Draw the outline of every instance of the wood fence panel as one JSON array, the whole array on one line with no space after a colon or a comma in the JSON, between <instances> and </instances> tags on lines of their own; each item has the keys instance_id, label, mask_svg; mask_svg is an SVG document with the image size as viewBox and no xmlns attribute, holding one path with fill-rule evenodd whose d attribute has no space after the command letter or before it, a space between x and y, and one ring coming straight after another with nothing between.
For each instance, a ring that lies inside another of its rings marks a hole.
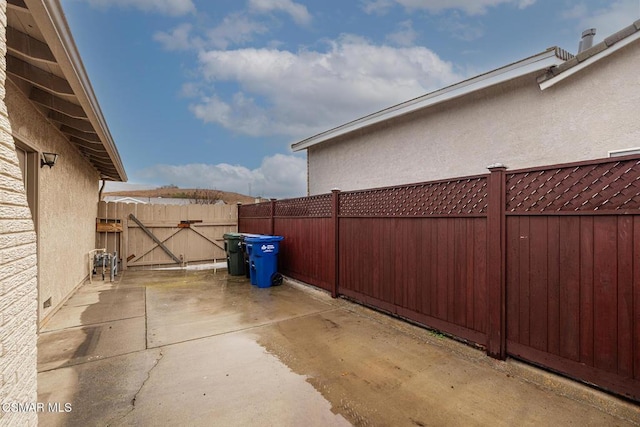
<instances>
[{"instance_id":1,"label":"wood fence panel","mask_svg":"<svg viewBox=\"0 0 640 427\"><path fill-rule=\"evenodd\" d=\"M336 265L335 260L335 242L334 221L332 217L332 195L327 194L305 198L301 198L275 202L272 207L273 216L273 234L278 235L284 238L280 245L279 265L282 272L290 276L331 292L333 292Z\"/></svg>"},{"instance_id":2,"label":"wood fence panel","mask_svg":"<svg viewBox=\"0 0 640 427\"><path fill-rule=\"evenodd\" d=\"M271 203L258 203L260 204L244 205L240 205L238 208L238 231L243 233L264 234L270 235L273 232L272 227L272 220Z\"/></svg>"},{"instance_id":3,"label":"wood fence panel","mask_svg":"<svg viewBox=\"0 0 640 427\"><path fill-rule=\"evenodd\" d=\"M280 271L289 276L331 292L334 275L334 266L333 257L334 243L331 234L331 218L286 218L276 217L274 234L285 237L280 244L279 265Z\"/></svg>"},{"instance_id":4,"label":"wood fence panel","mask_svg":"<svg viewBox=\"0 0 640 427\"><path fill-rule=\"evenodd\" d=\"M580 308L581 304L580 300L581 276L580 250L581 222L574 217L563 217L559 219L561 224L558 237L559 258L558 267L561 266L560 271L558 298L558 308L557 327L553 334L558 343L550 348L550 352L575 361L580 361ZM571 334L564 333L566 331L576 331ZM555 325L554 318L549 325Z\"/></svg>"},{"instance_id":5,"label":"wood fence panel","mask_svg":"<svg viewBox=\"0 0 640 427\"><path fill-rule=\"evenodd\" d=\"M637 325L640 319L639 288L640 257L637 250L640 243L640 160L634 159L612 159L577 164L510 172L508 177L506 267L507 293L507 350L510 355L544 366L636 400L640 400L640 372L638 365L640 338Z\"/></svg>"},{"instance_id":6,"label":"wood fence panel","mask_svg":"<svg viewBox=\"0 0 640 427\"><path fill-rule=\"evenodd\" d=\"M486 300L482 297L486 292L486 220L481 218L340 218L339 254L340 292L346 295L411 319L435 327L434 322L444 331L484 345L486 329Z\"/></svg>"},{"instance_id":7,"label":"wood fence panel","mask_svg":"<svg viewBox=\"0 0 640 427\"><path fill-rule=\"evenodd\" d=\"M579 304L574 303L566 308L574 312L576 317L575 322L580 325L580 360L589 366L593 366L594 354L594 318L593 314L594 308L594 253L593 230L594 217L586 217L581 219L579 226L580 232L580 281L577 288L570 288L568 292L580 294Z\"/></svg>"},{"instance_id":8,"label":"wood fence panel","mask_svg":"<svg viewBox=\"0 0 640 427\"><path fill-rule=\"evenodd\" d=\"M634 233L634 223L638 217L625 216L617 218L618 222L617 226L618 232L618 252L619 256L617 265L618 269L618 296L617 300L618 326L618 358L617 362L618 374L625 376L632 377L634 373L633 360L633 356L634 342L633 337L634 325L633 321L634 313L633 285L634 259L633 247ZM640 380L640 372L638 376Z\"/></svg>"},{"instance_id":9,"label":"wood fence panel","mask_svg":"<svg viewBox=\"0 0 640 427\"><path fill-rule=\"evenodd\" d=\"M271 228L271 218L243 218L239 220L238 225L239 232L249 233L256 234L263 234L270 235L272 231Z\"/></svg>"},{"instance_id":10,"label":"wood fence panel","mask_svg":"<svg viewBox=\"0 0 640 427\"><path fill-rule=\"evenodd\" d=\"M640 373L636 368L640 341L636 326L639 319L638 308L634 303L634 286L637 294L638 279L634 277L634 271L640 270L640 258L634 254L633 244L640 238L640 215L619 218L615 216L563 216L558 229L550 218L514 216L508 218L507 305L507 348L510 354L560 371L637 399L640 385ZM515 241L519 242L519 250L513 250ZM527 229L528 234L517 234ZM594 244L585 248L585 242Z\"/></svg>"}]
</instances>

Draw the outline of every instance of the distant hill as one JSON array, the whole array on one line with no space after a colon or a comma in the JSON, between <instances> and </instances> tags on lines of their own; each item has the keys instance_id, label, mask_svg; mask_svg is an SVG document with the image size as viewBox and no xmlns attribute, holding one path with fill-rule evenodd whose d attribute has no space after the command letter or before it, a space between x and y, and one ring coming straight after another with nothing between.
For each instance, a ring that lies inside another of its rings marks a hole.
<instances>
[{"instance_id":1,"label":"distant hill","mask_svg":"<svg viewBox=\"0 0 640 427\"><path fill-rule=\"evenodd\" d=\"M160 197L165 198L182 198L200 202L207 201L213 202L220 200L227 204L235 204L239 203L246 204L251 204L256 202L256 197L244 195L238 193L206 189L184 189L173 187L164 187L148 190L137 190L106 192L102 194L106 196L133 197L154 198ZM261 202L268 201L268 199L258 198Z\"/></svg>"}]
</instances>

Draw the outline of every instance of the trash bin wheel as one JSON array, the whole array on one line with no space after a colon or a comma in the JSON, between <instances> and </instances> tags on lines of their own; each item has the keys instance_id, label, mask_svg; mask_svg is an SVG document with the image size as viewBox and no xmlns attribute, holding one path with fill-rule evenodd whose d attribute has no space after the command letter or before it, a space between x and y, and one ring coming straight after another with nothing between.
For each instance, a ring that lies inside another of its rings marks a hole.
<instances>
[{"instance_id":1,"label":"trash bin wheel","mask_svg":"<svg viewBox=\"0 0 640 427\"><path fill-rule=\"evenodd\" d=\"M283 280L283 276L279 273L275 272L277 273L273 273L271 277L271 286L278 286L282 284Z\"/></svg>"}]
</instances>

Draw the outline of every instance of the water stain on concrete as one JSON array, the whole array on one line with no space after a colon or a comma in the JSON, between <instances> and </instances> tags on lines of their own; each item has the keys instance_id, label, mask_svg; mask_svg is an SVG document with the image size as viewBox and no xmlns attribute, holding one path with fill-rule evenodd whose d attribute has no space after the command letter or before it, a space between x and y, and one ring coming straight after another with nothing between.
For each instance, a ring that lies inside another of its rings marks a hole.
<instances>
[{"instance_id":1,"label":"water stain on concrete","mask_svg":"<svg viewBox=\"0 0 640 427\"><path fill-rule=\"evenodd\" d=\"M413 336L375 321L376 315L361 317L354 311L340 309L281 323L255 331L260 337L258 342L295 372L308 377L307 381L331 403L333 411L344 416L351 423L358 426L377 425L500 425L545 425L552 421L556 425L571 425L580 419L580 424L597 426L619 421L593 407L586 407L568 398L557 395L512 377L497 374L495 370L477 361L479 351L469 348L456 355L448 349L434 345L427 331L418 331Z\"/></svg>"},{"instance_id":2,"label":"water stain on concrete","mask_svg":"<svg viewBox=\"0 0 640 427\"><path fill-rule=\"evenodd\" d=\"M234 333L196 340L162 348L162 358L136 397L135 409L118 422L122 425L184 425L187 419L190 426L228 425L345 426L350 425L342 416L332 413L330 404L307 382L305 377L295 373L255 342L257 337L243 333Z\"/></svg>"},{"instance_id":3,"label":"water stain on concrete","mask_svg":"<svg viewBox=\"0 0 640 427\"><path fill-rule=\"evenodd\" d=\"M495 368L505 363L489 360L482 352L462 345L450 345L425 330L291 283L263 290L250 285L247 280L212 271L128 272L120 284L84 286L52 320L54 327L39 337L39 401L73 403L73 412L64 414L39 414L40 425L259 425L306 426L345 425L549 425L634 425L628 419L617 418L583 402L568 398Z\"/></svg>"}]
</instances>

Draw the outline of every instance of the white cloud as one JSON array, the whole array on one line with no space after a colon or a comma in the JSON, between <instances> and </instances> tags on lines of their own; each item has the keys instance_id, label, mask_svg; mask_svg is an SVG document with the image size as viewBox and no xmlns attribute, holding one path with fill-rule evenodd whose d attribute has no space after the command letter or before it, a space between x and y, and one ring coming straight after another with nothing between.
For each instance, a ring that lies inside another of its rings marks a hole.
<instances>
[{"instance_id":1,"label":"white cloud","mask_svg":"<svg viewBox=\"0 0 640 427\"><path fill-rule=\"evenodd\" d=\"M631 24L640 17L640 2L637 0L619 0L609 3L606 7L594 10L590 10L585 4L579 4L570 9L563 12L562 16L566 19L577 20L577 31L584 30L588 28L596 28L596 42L605 38ZM580 35L578 32L577 37L578 40Z\"/></svg>"},{"instance_id":2,"label":"white cloud","mask_svg":"<svg viewBox=\"0 0 640 427\"><path fill-rule=\"evenodd\" d=\"M251 19L246 14L238 13L234 13L224 18L223 22L213 29L207 32L208 38L212 46L219 49L226 49L229 45L236 44L241 44L252 41L254 35L268 33L268 29L265 25Z\"/></svg>"},{"instance_id":3,"label":"white cloud","mask_svg":"<svg viewBox=\"0 0 640 427\"><path fill-rule=\"evenodd\" d=\"M431 51L423 47L399 48L373 45L356 36L344 36L340 39L329 43L329 49L325 52L305 50L296 53L272 49L244 49L225 51L215 50L201 53L199 57L202 75L214 88L202 93L199 100L193 103L192 110L196 116L205 121L219 124L236 132L251 135L286 135L297 138L311 135L331 127L421 95L459 80L463 77L455 72L451 63L444 61ZM217 82L235 82L241 89L231 97L214 92Z\"/></svg>"},{"instance_id":4,"label":"white cloud","mask_svg":"<svg viewBox=\"0 0 640 427\"><path fill-rule=\"evenodd\" d=\"M561 13L562 18L567 19L583 19L588 16L588 6L584 3L578 3L569 9L565 10Z\"/></svg>"},{"instance_id":5,"label":"white cloud","mask_svg":"<svg viewBox=\"0 0 640 427\"><path fill-rule=\"evenodd\" d=\"M366 14L370 14L374 13L380 15L387 14L388 10L392 8L394 4L394 0L361 0L362 8Z\"/></svg>"},{"instance_id":6,"label":"white cloud","mask_svg":"<svg viewBox=\"0 0 640 427\"><path fill-rule=\"evenodd\" d=\"M534 4L537 0L393 0L398 4L408 9L419 9L426 10L432 13L437 13L446 10L460 10L469 15L485 14L488 8L497 6L503 4L512 4L521 9L528 7ZM363 10L368 13L376 12L377 13L383 13L390 8L389 0L372 0L364 2Z\"/></svg>"},{"instance_id":7,"label":"white cloud","mask_svg":"<svg viewBox=\"0 0 640 427\"><path fill-rule=\"evenodd\" d=\"M484 29L480 23L474 24L466 22L460 15L459 11L454 11L449 16L440 18L438 25L441 29L450 33L453 38L469 42L481 38L484 34Z\"/></svg>"},{"instance_id":8,"label":"white cloud","mask_svg":"<svg viewBox=\"0 0 640 427\"><path fill-rule=\"evenodd\" d=\"M164 48L171 51L191 49L199 44L196 39L191 39L192 24L184 23L175 28L170 32L158 32L154 34L154 39L162 44Z\"/></svg>"},{"instance_id":9,"label":"white cloud","mask_svg":"<svg viewBox=\"0 0 640 427\"><path fill-rule=\"evenodd\" d=\"M264 158L260 167L252 170L243 166L223 163L215 164L157 165L143 170L136 174L140 180L160 185L173 184L183 188L214 188L219 190L228 191L258 196L282 198L302 196L306 194L306 159L291 155L276 154L272 156Z\"/></svg>"},{"instance_id":10,"label":"white cloud","mask_svg":"<svg viewBox=\"0 0 640 427\"><path fill-rule=\"evenodd\" d=\"M254 12L263 13L269 13L275 11L283 12L287 14L299 25L307 25L311 22L312 17L305 6L290 0L249 0L249 9Z\"/></svg>"},{"instance_id":11,"label":"white cloud","mask_svg":"<svg viewBox=\"0 0 640 427\"><path fill-rule=\"evenodd\" d=\"M154 12L174 16L178 16L196 12L195 6L192 0L85 0L93 6L105 8L113 6L123 7L124 8L131 7L139 9L146 12Z\"/></svg>"},{"instance_id":12,"label":"white cloud","mask_svg":"<svg viewBox=\"0 0 640 427\"><path fill-rule=\"evenodd\" d=\"M518 6L520 9L524 9L536 3L536 0L521 0L518 5Z\"/></svg>"},{"instance_id":13,"label":"white cloud","mask_svg":"<svg viewBox=\"0 0 640 427\"><path fill-rule=\"evenodd\" d=\"M392 33L387 36L387 40L392 42L399 46L412 46L418 35L418 33L414 30L413 25L411 20L407 20L400 23L399 28L396 32Z\"/></svg>"},{"instance_id":14,"label":"white cloud","mask_svg":"<svg viewBox=\"0 0 640 427\"><path fill-rule=\"evenodd\" d=\"M178 26L169 32L158 32L154 35L154 39L162 44L165 49L170 50L198 50L207 48L222 49L227 49L231 46L243 45L254 41L255 36L267 34L270 30L266 24L255 19L255 14L253 15L242 12L236 12L228 15L215 27L207 30L195 28L192 25L185 23ZM191 34L198 31L205 35L203 37Z\"/></svg>"}]
</instances>

